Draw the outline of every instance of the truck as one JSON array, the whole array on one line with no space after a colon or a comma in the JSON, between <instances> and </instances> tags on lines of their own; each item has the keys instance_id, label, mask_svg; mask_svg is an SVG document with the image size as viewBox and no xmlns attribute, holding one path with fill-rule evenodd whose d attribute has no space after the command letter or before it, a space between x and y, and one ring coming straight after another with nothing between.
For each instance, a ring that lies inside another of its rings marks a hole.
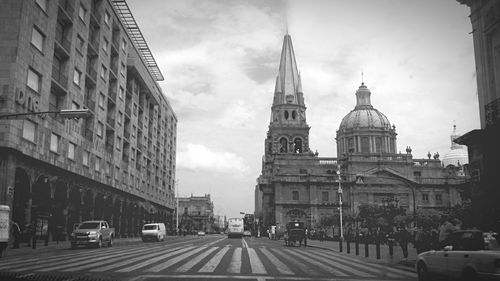
<instances>
[{"instance_id":1,"label":"truck","mask_svg":"<svg viewBox=\"0 0 500 281\"><path fill-rule=\"evenodd\" d=\"M235 237L242 237L243 235L244 229L244 225L243 218L230 218L228 221L228 238Z\"/></svg>"},{"instance_id":2,"label":"truck","mask_svg":"<svg viewBox=\"0 0 500 281\"><path fill-rule=\"evenodd\" d=\"M113 243L115 232L114 228L110 227L106 221L100 220L94 220L92 221L85 221L79 224L79 225L72 233L70 237L71 244L71 248L74 249L80 246L94 246L100 248L105 244L109 247L111 247Z\"/></svg>"}]
</instances>

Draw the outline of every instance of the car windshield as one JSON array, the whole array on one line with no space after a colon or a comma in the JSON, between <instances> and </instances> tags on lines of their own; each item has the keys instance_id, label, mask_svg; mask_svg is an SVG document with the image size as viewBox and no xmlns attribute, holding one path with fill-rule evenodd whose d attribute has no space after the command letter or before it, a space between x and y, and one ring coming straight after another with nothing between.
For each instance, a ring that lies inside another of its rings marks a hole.
<instances>
[{"instance_id":1,"label":"car windshield","mask_svg":"<svg viewBox=\"0 0 500 281\"><path fill-rule=\"evenodd\" d=\"M158 228L158 226L156 225L144 225L143 228L143 230L157 230Z\"/></svg>"},{"instance_id":2,"label":"car windshield","mask_svg":"<svg viewBox=\"0 0 500 281\"><path fill-rule=\"evenodd\" d=\"M83 223L77 228L82 229L98 229L100 224L99 222L89 222L87 223Z\"/></svg>"}]
</instances>

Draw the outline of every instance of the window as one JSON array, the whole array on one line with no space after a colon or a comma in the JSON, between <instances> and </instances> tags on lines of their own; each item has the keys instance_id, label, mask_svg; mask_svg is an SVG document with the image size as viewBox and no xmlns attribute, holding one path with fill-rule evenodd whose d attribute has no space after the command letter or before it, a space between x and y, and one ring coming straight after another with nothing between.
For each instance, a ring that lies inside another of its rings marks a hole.
<instances>
[{"instance_id":1,"label":"window","mask_svg":"<svg viewBox=\"0 0 500 281\"><path fill-rule=\"evenodd\" d=\"M47 11L47 0L35 0L36 4L45 12Z\"/></svg>"},{"instance_id":2,"label":"window","mask_svg":"<svg viewBox=\"0 0 500 281\"><path fill-rule=\"evenodd\" d=\"M110 15L108 11L105 11L104 21L109 27L110 19Z\"/></svg>"},{"instance_id":3,"label":"window","mask_svg":"<svg viewBox=\"0 0 500 281\"><path fill-rule=\"evenodd\" d=\"M323 193L322 191L322 201L324 202L328 202L329 200L329 193L324 191Z\"/></svg>"},{"instance_id":4,"label":"window","mask_svg":"<svg viewBox=\"0 0 500 281\"><path fill-rule=\"evenodd\" d=\"M428 201L429 199L429 198L428 194L422 194L422 200L424 201Z\"/></svg>"},{"instance_id":5,"label":"window","mask_svg":"<svg viewBox=\"0 0 500 281\"><path fill-rule=\"evenodd\" d=\"M77 35L76 45L76 49L80 54L81 56L83 52L84 40L80 35Z\"/></svg>"},{"instance_id":6,"label":"window","mask_svg":"<svg viewBox=\"0 0 500 281\"><path fill-rule=\"evenodd\" d=\"M123 87L119 87L119 98L123 100L124 92L124 88Z\"/></svg>"},{"instance_id":7,"label":"window","mask_svg":"<svg viewBox=\"0 0 500 281\"><path fill-rule=\"evenodd\" d=\"M31 39L31 44L35 47L40 51L43 52L43 49L45 37L38 28L34 27L33 27Z\"/></svg>"},{"instance_id":8,"label":"window","mask_svg":"<svg viewBox=\"0 0 500 281\"><path fill-rule=\"evenodd\" d=\"M440 194L436 194L435 196L435 200L439 202L442 201L442 195Z\"/></svg>"},{"instance_id":9,"label":"window","mask_svg":"<svg viewBox=\"0 0 500 281\"><path fill-rule=\"evenodd\" d=\"M121 149L121 138L119 137L117 137L116 145L116 149L119 150Z\"/></svg>"},{"instance_id":10,"label":"window","mask_svg":"<svg viewBox=\"0 0 500 281\"><path fill-rule=\"evenodd\" d=\"M89 155L90 155L89 151L85 151L87 150L83 151L82 159L82 163L83 165L88 167L89 165Z\"/></svg>"},{"instance_id":11,"label":"window","mask_svg":"<svg viewBox=\"0 0 500 281\"><path fill-rule=\"evenodd\" d=\"M119 180L120 178L120 170L119 166L115 166L115 180Z\"/></svg>"},{"instance_id":12,"label":"window","mask_svg":"<svg viewBox=\"0 0 500 281\"><path fill-rule=\"evenodd\" d=\"M133 106L133 113L136 117L137 116L137 112L138 108L136 103L134 103Z\"/></svg>"},{"instance_id":13,"label":"window","mask_svg":"<svg viewBox=\"0 0 500 281\"><path fill-rule=\"evenodd\" d=\"M98 172L100 171L101 159L100 157L96 157L95 166L95 171L99 171Z\"/></svg>"},{"instance_id":14,"label":"window","mask_svg":"<svg viewBox=\"0 0 500 281\"><path fill-rule=\"evenodd\" d=\"M292 191L292 200L299 200L299 192L297 191Z\"/></svg>"},{"instance_id":15,"label":"window","mask_svg":"<svg viewBox=\"0 0 500 281\"><path fill-rule=\"evenodd\" d=\"M85 7L81 4L80 3L79 13L79 17L83 23L85 23L85 19L87 11Z\"/></svg>"},{"instance_id":16,"label":"window","mask_svg":"<svg viewBox=\"0 0 500 281\"><path fill-rule=\"evenodd\" d=\"M102 48L105 53L107 53L108 45L109 45L109 41L105 38L102 39L104 39L103 42Z\"/></svg>"},{"instance_id":17,"label":"window","mask_svg":"<svg viewBox=\"0 0 500 281\"><path fill-rule=\"evenodd\" d=\"M125 71L126 67L124 63L122 61L121 66L120 72L122 76L125 76Z\"/></svg>"},{"instance_id":18,"label":"window","mask_svg":"<svg viewBox=\"0 0 500 281\"><path fill-rule=\"evenodd\" d=\"M107 69L104 65L101 65L100 77L104 79L106 79Z\"/></svg>"},{"instance_id":19,"label":"window","mask_svg":"<svg viewBox=\"0 0 500 281\"><path fill-rule=\"evenodd\" d=\"M24 120L23 123L23 127L22 136L23 138L32 142L35 142L36 124L33 122L29 120Z\"/></svg>"},{"instance_id":20,"label":"window","mask_svg":"<svg viewBox=\"0 0 500 281\"><path fill-rule=\"evenodd\" d=\"M98 103L101 108L104 108L105 97L103 93L101 91L99 94L99 99Z\"/></svg>"},{"instance_id":21,"label":"window","mask_svg":"<svg viewBox=\"0 0 500 281\"><path fill-rule=\"evenodd\" d=\"M73 81L76 85L80 86L81 74L83 74L79 70L75 68L74 73Z\"/></svg>"},{"instance_id":22,"label":"window","mask_svg":"<svg viewBox=\"0 0 500 281\"><path fill-rule=\"evenodd\" d=\"M97 134L98 136L102 138L103 132L104 127L102 122L98 121Z\"/></svg>"},{"instance_id":23,"label":"window","mask_svg":"<svg viewBox=\"0 0 500 281\"><path fill-rule=\"evenodd\" d=\"M119 111L118 113L118 117L117 121L118 125L121 125L122 124L123 114L123 113Z\"/></svg>"},{"instance_id":24,"label":"window","mask_svg":"<svg viewBox=\"0 0 500 281\"><path fill-rule=\"evenodd\" d=\"M58 148L60 136L54 133L52 133L51 136L50 147L50 151L57 153L58 152Z\"/></svg>"},{"instance_id":25,"label":"window","mask_svg":"<svg viewBox=\"0 0 500 281\"><path fill-rule=\"evenodd\" d=\"M28 68L27 85L27 86L33 90L38 93L40 92L41 76L30 68L29 70Z\"/></svg>"},{"instance_id":26,"label":"window","mask_svg":"<svg viewBox=\"0 0 500 281\"><path fill-rule=\"evenodd\" d=\"M69 141L68 148L68 158L72 160L74 160L75 152L76 145L70 142Z\"/></svg>"},{"instance_id":27,"label":"window","mask_svg":"<svg viewBox=\"0 0 500 281\"><path fill-rule=\"evenodd\" d=\"M127 43L125 39L122 39L121 45L121 49L125 52L126 51Z\"/></svg>"},{"instance_id":28,"label":"window","mask_svg":"<svg viewBox=\"0 0 500 281\"><path fill-rule=\"evenodd\" d=\"M132 127L132 137L135 137L136 126L134 124Z\"/></svg>"}]
</instances>

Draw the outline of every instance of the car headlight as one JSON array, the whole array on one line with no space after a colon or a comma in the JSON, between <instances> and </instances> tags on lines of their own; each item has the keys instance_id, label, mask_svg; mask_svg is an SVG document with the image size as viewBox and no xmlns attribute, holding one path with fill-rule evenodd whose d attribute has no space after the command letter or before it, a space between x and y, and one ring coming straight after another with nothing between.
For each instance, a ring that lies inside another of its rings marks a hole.
<instances>
[{"instance_id":1,"label":"car headlight","mask_svg":"<svg viewBox=\"0 0 500 281\"><path fill-rule=\"evenodd\" d=\"M95 232L88 232L88 237L93 238L95 238L97 235L97 233Z\"/></svg>"}]
</instances>

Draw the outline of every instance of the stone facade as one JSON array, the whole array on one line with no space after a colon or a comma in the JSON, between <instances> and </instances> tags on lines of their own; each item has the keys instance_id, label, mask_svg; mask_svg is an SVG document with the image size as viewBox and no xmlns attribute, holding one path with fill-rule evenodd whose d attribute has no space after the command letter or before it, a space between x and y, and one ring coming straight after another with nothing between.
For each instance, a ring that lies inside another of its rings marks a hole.
<instances>
[{"instance_id":1,"label":"stone facade","mask_svg":"<svg viewBox=\"0 0 500 281\"><path fill-rule=\"evenodd\" d=\"M196 231L204 231L208 233L212 232L214 225L216 222L214 215L214 206L209 194L205 194L207 195L202 196L178 197L178 209L179 229L187 232L188 233L193 233Z\"/></svg>"},{"instance_id":2,"label":"stone facade","mask_svg":"<svg viewBox=\"0 0 500 281\"><path fill-rule=\"evenodd\" d=\"M11 206L12 218L23 228L33 220L49 222L49 236L64 239L71 231L74 224L87 219L107 219L121 237L138 235L144 221L161 221L171 225L174 206L174 193L177 117L156 81L163 79L156 65L144 62L147 50L135 48L135 44L143 40L142 35L131 35L121 19L131 16L128 6L118 10L115 6L127 4L107 0L57 1L26 1L8 0L1 3L0 20L5 23L0 25L0 113L55 111L66 109L88 108L92 113L91 117L80 120L66 120L55 114L32 114L24 120L0 120L0 202Z\"/></svg>"}]
</instances>

